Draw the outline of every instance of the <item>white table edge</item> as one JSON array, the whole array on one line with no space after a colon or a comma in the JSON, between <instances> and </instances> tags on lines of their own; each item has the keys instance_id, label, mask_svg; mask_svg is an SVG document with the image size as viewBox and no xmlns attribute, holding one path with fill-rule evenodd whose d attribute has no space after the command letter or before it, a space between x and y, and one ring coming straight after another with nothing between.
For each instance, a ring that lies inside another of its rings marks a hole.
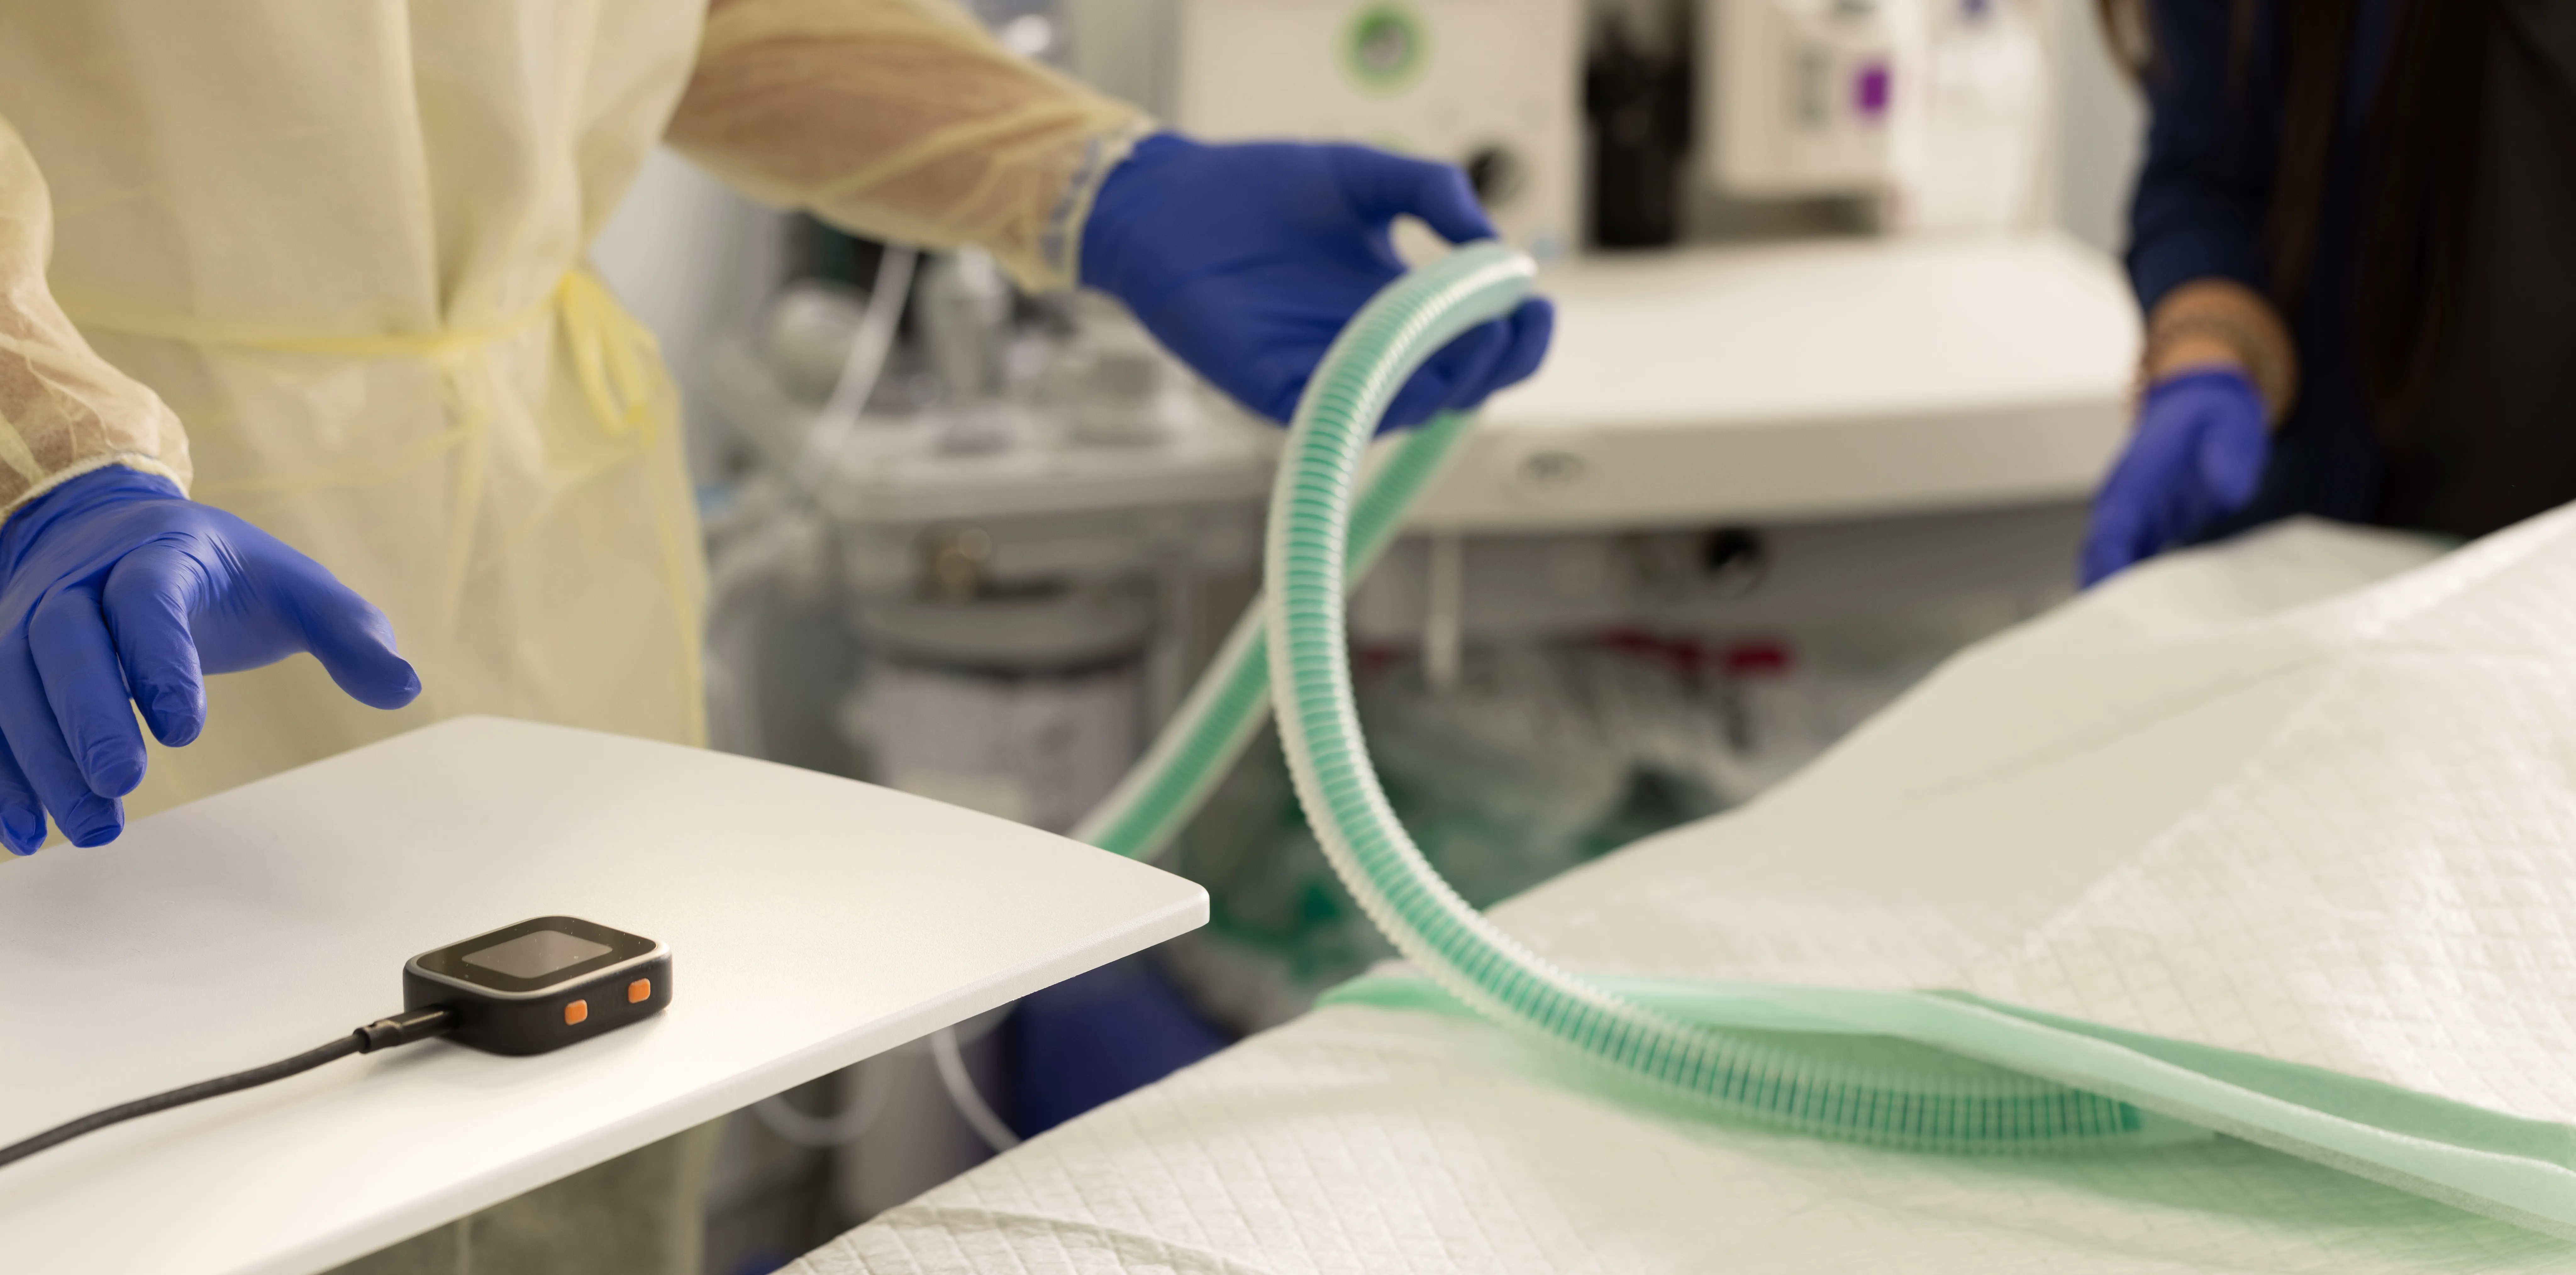
<instances>
[{"instance_id":1,"label":"white table edge","mask_svg":"<svg viewBox=\"0 0 2576 1275\"><path fill-rule=\"evenodd\" d=\"M306 1243L279 1251L272 1259L237 1269L236 1275L312 1275L431 1230L476 1211L698 1125L1085 972L1205 925L1209 914L1208 896L1201 888L1193 896L1089 942L1071 945L770 1063L744 1071L725 1084L704 1089L581 1139L565 1142L485 1176L424 1198L418 1207L316 1234Z\"/></svg>"}]
</instances>

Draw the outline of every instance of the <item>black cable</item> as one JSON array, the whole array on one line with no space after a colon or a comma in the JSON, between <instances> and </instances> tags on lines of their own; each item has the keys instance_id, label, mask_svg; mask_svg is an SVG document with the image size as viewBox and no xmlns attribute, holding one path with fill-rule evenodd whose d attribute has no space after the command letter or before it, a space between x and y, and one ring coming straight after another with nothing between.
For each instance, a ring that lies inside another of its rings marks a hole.
<instances>
[{"instance_id":1,"label":"black cable","mask_svg":"<svg viewBox=\"0 0 2576 1275\"><path fill-rule=\"evenodd\" d=\"M111 1125L212 1097L244 1090L299 1074L337 1059L445 1034L453 1025L453 1014L445 1007L430 1007L382 1019L355 1030L330 1043L277 1062L182 1087L91 1113L0 1149L0 1167Z\"/></svg>"}]
</instances>

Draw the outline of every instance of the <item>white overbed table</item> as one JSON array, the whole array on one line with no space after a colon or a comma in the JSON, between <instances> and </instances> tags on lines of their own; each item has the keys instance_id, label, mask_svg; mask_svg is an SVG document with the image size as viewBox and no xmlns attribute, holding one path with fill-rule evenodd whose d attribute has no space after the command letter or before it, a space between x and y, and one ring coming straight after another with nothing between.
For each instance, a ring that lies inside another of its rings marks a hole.
<instances>
[{"instance_id":1,"label":"white overbed table","mask_svg":"<svg viewBox=\"0 0 2576 1275\"><path fill-rule=\"evenodd\" d=\"M1556 340L1543 367L1528 383L1497 396L1455 460L1412 513L1414 529L1476 533L1813 521L2079 501L2093 491L2127 434L2129 385L2140 339L2136 306L2116 262L2053 231L2021 235L1817 240L1597 256L1543 269L1538 286L1557 306Z\"/></svg>"},{"instance_id":2,"label":"white overbed table","mask_svg":"<svg viewBox=\"0 0 2576 1275\"><path fill-rule=\"evenodd\" d=\"M115 844L86 851L57 845L0 873L0 1144L100 1107L295 1054L401 1008L400 965L412 955L537 915L571 914L668 942L674 954L672 1007L655 1018L543 1056L505 1059L438 1040L342 1061L279 1083L126 1123L0 1169L0 1270L220 1275L315 1272L676 1132L1204 923L1207 897L1194 883L1048 834L882 788L710 752L496 719L463 719L428 728L138 822Z\"/></svg>"}]
</instances>

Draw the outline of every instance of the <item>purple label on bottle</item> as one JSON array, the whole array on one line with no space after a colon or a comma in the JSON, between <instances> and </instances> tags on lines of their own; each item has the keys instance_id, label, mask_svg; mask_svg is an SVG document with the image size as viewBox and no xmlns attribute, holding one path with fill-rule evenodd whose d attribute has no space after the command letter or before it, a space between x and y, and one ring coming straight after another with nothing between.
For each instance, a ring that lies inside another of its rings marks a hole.
<instances>
[{"instance_id":1,"label":"purple label on bottle","mask_svg":"<svg viewBox=\"0 0 2576 1275\"><path fill-rule=\"evenodd\" d=\"M1886 115L1890 98L1890 70L1885 62L1874 62L1863 65L1854 77L1853 98L1856 109L1865 118L1875 121Z\"/></svg>"}]
</instances>

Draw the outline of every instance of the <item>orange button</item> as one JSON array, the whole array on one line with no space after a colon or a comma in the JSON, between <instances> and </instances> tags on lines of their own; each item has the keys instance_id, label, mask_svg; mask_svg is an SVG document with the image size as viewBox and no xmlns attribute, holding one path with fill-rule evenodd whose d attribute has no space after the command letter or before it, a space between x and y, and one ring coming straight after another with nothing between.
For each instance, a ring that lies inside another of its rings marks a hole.
<instances>
[{"instance_id":1,"label":"orange button","mask_svg":"<svg viewBox=\"0 0 2576 1275\"><path fill-rule=\"evenodd\" d=\"M566 1004L564 1008L564 1020L567 1025L577 1025L585 1022L589 1014L586 1000L578 999Z\"/></svg>"},{"instance_id":2,"label":"orange button","mask_svg":"<svg viewBox=\"0 0 2576 1275\"><path fill-rule=\"evenodd\" d=\"M650 978L639 978L630 982L627 991L627 998L630 1003L640 1003L649 999L652 993L652 986Z\"/></svg>"}]
</instances>

